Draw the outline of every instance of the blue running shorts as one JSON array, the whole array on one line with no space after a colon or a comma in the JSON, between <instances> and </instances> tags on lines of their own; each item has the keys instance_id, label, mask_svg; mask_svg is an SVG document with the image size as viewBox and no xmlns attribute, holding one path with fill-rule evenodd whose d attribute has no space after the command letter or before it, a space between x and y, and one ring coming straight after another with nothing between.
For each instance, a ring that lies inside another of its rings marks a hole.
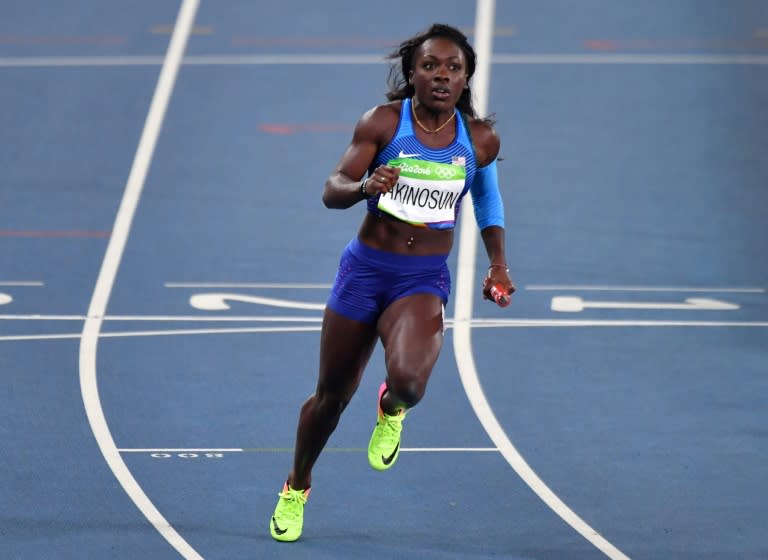
<instances>
[{"instance_id":1,"label":"blue running shorts","mask_svg":"<svg viewBox=\"0 0 768 560\"><path fill-rule=\"evenodd\" d=\"M415 293L432 293L441 298L444 306L447 302L451 287L450 273L446 262L448 255L413 256L386 252L366 246L355 237L346 247L341 256L338 271L327 304L334 311L348 318L367 323L375 323L381 314L393 301Z\"/></svg>"}]
</instances>

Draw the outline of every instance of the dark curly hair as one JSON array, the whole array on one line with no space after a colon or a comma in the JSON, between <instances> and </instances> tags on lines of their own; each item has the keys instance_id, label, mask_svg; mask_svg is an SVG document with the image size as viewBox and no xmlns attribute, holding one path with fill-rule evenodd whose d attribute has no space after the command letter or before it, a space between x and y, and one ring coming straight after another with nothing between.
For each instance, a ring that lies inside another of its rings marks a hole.
<instances>
[{"instance_id":1,"label":"dark curly hair","mask_svg":"<svg viewBox=\"0 0 768 560\"><path fill-rule=\"evenodd\" d=\"M445 38L455 43L463 51L467 65L467 84L474 73L476 66L476 54L465 34L458 29L449 25L435 23L425 31L414 36L402 42L397 49L386 57L390 60L399 60L399 67L397 63L391 65L388 83L390 89L386 95L389 101L402 100L413 96L415 92L414 87L407 81L413 66L414 55L420 46L428 40L434 38ZM472 102L471 88L467 87L462 93L457 103L457 108L462 112L474 118L477 117Z\"/></svg>"}]
</instances>

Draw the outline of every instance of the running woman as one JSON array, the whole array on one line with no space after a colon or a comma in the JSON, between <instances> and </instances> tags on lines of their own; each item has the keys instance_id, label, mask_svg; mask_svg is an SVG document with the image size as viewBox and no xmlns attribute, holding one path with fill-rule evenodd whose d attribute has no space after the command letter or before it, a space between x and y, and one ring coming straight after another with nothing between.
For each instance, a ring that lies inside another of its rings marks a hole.
<instances>
[{"instance_id":1,"label":"running woman","mask_svg":"<svg viewBox=\"0 0 768 560\"><path fill-rule=\"evenodd\" d=\"M446 262L453 245L454 230L463 197L469 192L490 265L482 288L484 297L505 306L515 288L508 271L505 250L504 209L498 186L497 163L500 141L491 121L475 115L470 84L477 57L465 34L453 27L436 23L427 30L403 42L389 58L396 61L390 74L388 102L369 109L361 118L338 165L325 182L322 200L327 208L347 209L362 201L368 207L358 232L344 249L323 318L317 387L300 410L293 463L270 521L270 534L279 541L295 541L302 533L304 508L310 493L312 469L357 388L377 341L382 341L387 375L378 392L376 422L368 447L369 465L377 470L390 469L398 459L402 425L408 411L421 400L443 343L443 311L451 290L451 278Z\"/></svg>"}]
</instances>

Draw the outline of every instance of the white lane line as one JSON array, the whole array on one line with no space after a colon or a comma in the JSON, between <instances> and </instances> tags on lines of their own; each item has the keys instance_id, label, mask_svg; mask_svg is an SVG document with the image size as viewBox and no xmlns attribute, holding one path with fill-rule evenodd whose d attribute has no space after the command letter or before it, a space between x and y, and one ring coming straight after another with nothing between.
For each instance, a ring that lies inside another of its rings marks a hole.
<instances>
[{"instance_id":1,"label":"white lane line","mask_svg":"<svg viewBox=\"0 0 768 560\"><path fill-rule=\"evenodd\" d=\"M0 320L30 320L35 321L39 320L48 321L82 321L86 319L86 316L82 315L52 315L30 314L4 314L0 316Z\"/></svg>"},{"instance_id":2,"label":"white lane line","mask_svg":"<svg viewBox=\"0 0 768 560\"><path fill-rule=\"evenodd\" d=\"M492 60L496 64L543 65L547 64L568 65L764 65L768 64L768 55L715 55L671 54L650 55L636 54L562 54L496 54Z\"/></svg>"},{"instance_id":3,"label":"white lane line","mask_svg":"<svg viewBox=\"0 0 768 560\"><path fill-rule=\"evenodd\" d=\"M87 67L91 66L98 67L143 66L161 66L164 60L162 56L74 56L70 57L62 56L49 56L47 57L0 57L0 67L12 68L25 67Z\"/></svg>"},{"instance_id":4,"label":"white lane line","mask_svg":"<svg viewBox=\"0 0 768 560\"><path fill-rule=\"evenodd\" d=\"M238 316L176 315L134 315L128 316L114 315L101 317L102 321L145 322L262 322L321 322L323 317L277 316ZM83 321L88 317L81 315L71 315L7 314L0 316L0 320L67 321Z\"/></svg>"},{"instance_id":5,"label":"white lane line","mask_svg":"<svg viewBox=\"0 0 768 560\"><path fill-rule=\"evenodd\" d=\"M44 283L39 281L0 281L0 286L7 287L37 287L44 286Z\"/></svg>"},{"instance_id":6,"label":"white lane line","mask_svg":"<svg viewBox=\"0 0 768 560\"><path fill-rule=\"evenodd\" d=\"M232 447L226 448L210 447L173 447L169 448L163 447L131 447L118 449L119 453L278 453L293 453L293 447L260 447L256 448ZM500 451L494 447L401 447L399 451L407 453L497 453ZM366 448L341 448L327 447L324 451L342 451L363 452Z\"/></svg>"},{"instance_id":7,"label":"white lane line","mask_svg":"<svg viewBox=\"0 0 768 560\"><path fill-rule=\"evenodd\" d=\"M285 54L263 55L238 55L191 55L184 58L181 64L186 65L325 65L352 64L359 65L384 64L388 62L384 56L373 54L350 55L328 54ZM163 56L86 56L58 57L54 56L42 57L0 57L0 67L83 67L160 66L163 62Z\"/></svg>"},{"instance_id":8,"label":"white lane line","mask_svg":"<svg viewBox=\"0 0 768 560\"><path fill-rule=\"evenodd\" d=\"M104 321L122 321L129 322L134 321L157 322L300 322L314 322L319 323L323 321L321 316L308 317L296 316L229 316L186 315L172 316L120 316L116 315L104 317Z\"/></svg>"},{"instance_id":9,"label":"white lane line","mask_svg":"<svg viewBox=\"0 0 768 560\"><path fill-rule=\"evenodd\" d=\"M481 448L474 447L470 448L401 448L401 452L418 452L431 453L435 452L440 453L446 452L447 453L459 453L466 452L470 453L483 452L498 452L499 450L494 447L487 447Z\"/></svg>"},{"instance_id":10,"label":"white lane line","mask_svg":"<svg viewBox=\"0 0 768 560\"><path fill-rule=\"evenodd\" d=\"M206 329L189 329L141 331L107 332L100 333L100 338L121 338L150 336L170 336L187 335L210 334L232 334L265 333L318 332L321 330L321 325L316 326L276 327L254 327L232 328Z\"/></svg>"},{"instance_id":11,"label":"white lane line","mask_svg":"<svg viewBox=\"0 0 768 560\"><path fill-rule=\"evenodd\" d=\"M272 452L292 452L294 448L122 448L117 450L122 453L249 453ZM498 449L491 447L447 447L443 448L401 448L401 452L428 453L473 453L498 452ZM365 452L365 448L349 448L342 451ZM335 448L326 448L327 451L340 451L343 449Z\"/></svg>"},{"instance_id":12,"label":"white lane line","mask_svg":"<svg viewBox=\"0 0 768 560\"><path fill-rule=\"evenodd\" d=\"M115 338L148 337L169 336L202 335L233 334L268 333L313 332L320 332L321 325L310 327L254 327L232 328L196 329L156 330L135 331L101 332L97 336L102 339ZM8 335L0 336L0 342L46 340L54 340L77 339L81 337L82 333L69 333L67 334Z\"/></svg>"},{"instance_id":13,"label":"white lane line","mask_svg":"<svg viewBox=\"0 0 768 560\"><path fill-rule=\"evenodd\" d=\"M530 467L511 442L498 421L486 398L479 380L472 352L471 339L471 324L477 237L474 215L470 204L465 204L461 210L468 213L462 217L460 226L455 303L454 352L462 383L472 406L483 427L507 461L529 487L560 517L603 553L613 560L629 560L625 555L571 510L538 476ZM476 108L481 117L487 114L488 85L494 10L495 6L493 0L479 0L477 4L476 29L475 33L478 68L474 79L473 90L477 100Z\"/></svg>"},{"instance_id":14,"label":"white lane line","mask_svg":"<svg viewBox=\"0 0 768 560\"><path fill-rule=\"evenodd\" d=\"M474 319L468 324L472 328L588 328L592 327L629 328L668 327L701 328L768 328L768 322L690 321L648 321L618 320L542 320L522 319L518 320ZM136 337L231 334L307 332L319 332L322 327L318 326L255 327L225 328L185 329L100 332L98 336L102 338L125 338ZM11 335L0 335L0 342L21 341L77 339L81 337L81 333L61 333L57 334ZM445 325L446 329L455 328L454 321L447 319ZM312 321L318 323L322 320L318 318Z\"/></svg>"},{"instance_id":15,"label":"white lane line","mask_svg":"<svg viewBox=\"0 0 768 560\"><path fill-rule=\"evenodd\" d=\"M714 327L737 328L763 328L768 327L768 322L764 321L710 321L658 320L591 320L587 319L581 320L553 319L473 319L470 324L474 328L540 328L544 327L555 328L614 327L636 328L661 327L686 327L695 328Z\"/></svg>"},{"instance_id":16,"label":"white lane line","mask_svg":"<svg viewBox=\"0 0 768 560\"><path fill-rule=\"evenodd\" d=\"M233 453L244 452L244 448L122 448L117 450L121 453Z\"/></svg>"},{"instance_id":17,"label":"white lane line","mask_svg":"<svg viewBox=\"0 0 768 560\"><path fill-rule=\"evenodd\" d=\"M168 288L254 288L277 289L330 289L333 285L329 283L246 283L224 282L167 282L163 285Z\"/></svg>"},{"instance_id":18,"label":"white lane line","mask_svg":"<svg viewBox=\"0 0 768 560\"><path fill-rule=\"evenodd\" d=\"M745 65L759 66L768 65L768 55L722 55L670 54L649 55L637 54L582 54L574 53L528 54L496 53L492 58L492 64L523 65ZM387 64L387 60L382 55L370 54L350 55L309 54L240 55L190 55L183 59L182 65L336 65L345 64L356 65ZM96 56L0 57L0 68L29 67L121 67L160 66L163 62L163 56Z\"/></svg>"},{"instance_id":19,"label":"white lane line","mask_svg":"<svg viewBox=\"0 0 768 560\"><path fill-rule=\"evenodd\" d=\"M198 554L168 522L149 499L126 465L115 444L103 411L98 390L96 357L102 322L136 210L149 168L197 10L200 0L182 0L174 29L162 67L120 205L93 293L83 328L79 354L81 392L88 420L96 441L107 463L124 490L146 518L177 552L188 560L202 560L202 556Z\"/></svg>"},{"instance_id":20,"label":"white lane line","mask_svg":"<svg viewBox=\"0 0 768 560\"><path fill-rule=\"evenodd\" d=\"M716 293L765 293L767 289L756 287L695 287L673 286L632 286L610 285L527 285L524 290L535 291L607 291L630 292L673 292Z\"/></svg>"},{"instance_id":21,"label":"white lane line","mask_svg":"<svg viewBox=\"0 0 768 560\"><path fill-rule=\"evenodd\" d=\"M336 54L313 54L285 54L263 55L202 55L185 57L184 64L192 65L325 65L329 64L333 65L342 64L358 65L387 64L387 60L384 56L377 54L342 55Z\"/></svg>"},{"instance_id":22,"label":"white lane line","mask_svg":"<svg viewBox=\"0 0 768 560\"><path fill-rule=\"evenodd\" d=\"M67 334L50 334L28 335L6 335L0 336L0 342L34 341L37 340L57 340L78 339L82 337L82 333L71 333Z\"/></svg>"},{"instance_id":23,"label":"white lane line","mask_svg":"<svg viewBox=\"0 0 768 560\"><path fill-rule=\"evenodd\" d=\"M522 318L507 319L503 318L472 318L470 322L472 327L479 328L502 327L522 328L527 327L691 327L765 327L768 323L763 321L663 320L610 319L568 319ZM203 323L218 322L222 323L237 322L298 323L322 323L322 316L208 316L182 315L160 316L115 316L101 317L103 322L198 322ZM0 315L0 320L21 321L84 321L88 317L77 315ZM446 326L450 328L456 319L446 318Z\"/></svg>"}]
</instances>

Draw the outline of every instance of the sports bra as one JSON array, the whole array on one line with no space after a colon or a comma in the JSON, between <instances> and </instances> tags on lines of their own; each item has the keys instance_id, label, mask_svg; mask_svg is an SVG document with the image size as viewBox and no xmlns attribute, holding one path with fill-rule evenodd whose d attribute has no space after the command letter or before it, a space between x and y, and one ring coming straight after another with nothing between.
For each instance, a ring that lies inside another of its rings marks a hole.
<instances>
[{"instance_id":1,"label":"sports bra","mask_svg":"<svg viewBox=\"0 0 768 560\"><path fill-rule=\"evenodd\" d=\"M434 229L453 229L460 210L460 204L474 179L476 168L475 155L464 118L457 108L456 133L453 143L443 148L430 148L421 143L415 135L411 110L411 98L402 99L400 118L394 137L377 155L368 172L370 176L378 165L386 164L401 169L398 183L387 193L374 196L367 200L367 211L374 213L384 213L416 226Z\"/></svg>"}]
</instances>

